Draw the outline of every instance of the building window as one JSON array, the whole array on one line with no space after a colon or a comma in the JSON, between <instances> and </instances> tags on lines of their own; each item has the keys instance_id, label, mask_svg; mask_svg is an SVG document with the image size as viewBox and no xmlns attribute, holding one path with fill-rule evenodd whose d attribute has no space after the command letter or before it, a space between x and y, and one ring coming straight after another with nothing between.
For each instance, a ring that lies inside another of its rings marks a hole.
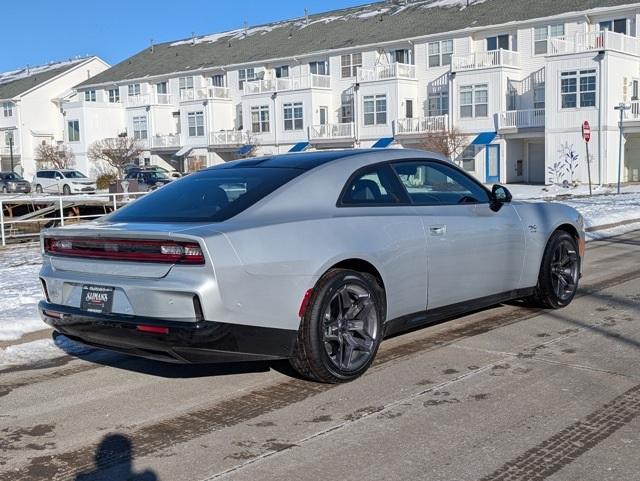
<instances>
[{"instance_id":1,"label":"building window","mask_svg":"<svg viewBox=\"0 0 640 481\"><path fill-rule=\"evenodd\" d=\"M256 76L255 75L255 69L253 68L248 68L244 69L240 69L238 72L239 78L239 90L243 90L244 84L246 81L250 81L255 80Z\"/></svg>"},{"instance_id":2,"label":"building window","mask_svg":"<svg viewBox=\"0 0 640 481\"><path fill-rule=\"evenodd\" d=\"M13 115L13 103L11 102L4 102L3 105L4 117L12 117Z\"/></svg>"},{"instance_id":3,"label":"building window","mask_svg":"<svg viewBox=\"0 0 640 481\"><path fill-rule=\"evenodd\" d=\"M267 106L252 106L251 109L252 133L266 133L270 132L269 107Z\"/></svg>"},{"instance_id":4,"label":"building window","mask_svg":"<svg viewBox=\"0 0 640 481\"><path fill-rule=\"evenodd\" d=\"M596 107L596 92L597 88L596 73L595 69L588 70L564 72L561 75L561 105L563 109L575 108Z\"/></svg>"},{"instance_id":5,"label":"building window","mask_svg":"<svg viewBox=\"0 0 640 481\"><path fill-rule=\"evenodd\" d=\"M541 27L536 27L534 30L534 55L542 55L547 53L548 41L549 38L554 38L563 37L565 34L565 29L564 24L558 24L554 25L550 25Z\"/></svg>"},{"instance_id":6,"label":"building window","mask_svg":"<svg viewBox=\"0 0 640 481\"><path fill-rule=\"evenodd\" d=\"M188 124L188 133L189 137L202 137L205 135L204 120L204 113L201 111L197 111L195 112L190 112L187 114Z\"/></svg>"},{"instance_id":7,"label":"building window","mask_svg":"<svg viewBox=\"0 0 640 481\"><path fill-rule=\"evenodd\" d=\"M364 125L370 126L371 125L381 125L387 123L387 104L386 95L376 95L374 96L364 96L363 102L364 106Z\"/></svg>"},{"instance_id":8,"label":"building window","mask_svg":"<svg viewBox=\"0 0 640 481\"><path fill-rule=\"evenodd\" d=\"M506 50L510 50L509 45L509 35L505 34L486 38L487 51L494 51L502 49Z\"/></svg>"},{"instance_id":9,"label":"building window","mask_svg":"<svg viewBox=\"0 0 640 481\"><path fill-rule=\"evenodd\" d=\"M453 40L446 40L442 41L428 43L428 63L429 67L437 67L451 64L451 58L453 54Z\"/></svg>"},{"instance_id":10,"label":"building window","mask_svg":"<svg viewBox=\"0 0 640 481\"><path fill-rule=\"evenodd\" d=\"M128 96L130 97L140 95L141 89L141 87L139 83L135 83L137 84L129 84L128 87Z\"/></svg>"},{"instance_id":11,"label":"building window","mask_svg":"<svg viewBox=\"0 0 640 481\"><path fill-rule=\"evenodd\" d=\"M190 77L180 77L179 80L179 90L181 98L183 98L186 94L184 93L193 91L194 87L194 79L191 75Z\"/></svg>"},{"instance_id":12,"label":"building window","mask_svg":"<svg viewBox=\"0 0 640 481\"><path fill-rule=\"evenodd\" d=\"M110 103L119 103L120 101L120 93L119 88L108 89L108 98Z\"/></svg>"},{"instance_id":13,"label":"building window","mask_svg":"<svg viewBox=\"0 0 640 481\"><path fill-rule=\"evenodd\" d=\"M414 63L413 56L413 51L410 49L397 49L392 52L393 60L395 63L408 64L412 65Z\"/></svg>"},{"instance_id":14,"label":"building window","mask_svg":"<svg viewBox=\"0 0 640 481\"><path fill-rule=\"evenodd\" d=\"M134 139L139 140L145 140L148 138L147 121L147 116L133 116L133 135Z\"/></svg>"},{"instance_id":15,"label":"building window","mask_svg":"<svg viewBox=\"0 0 640 481\"><path fill-rule=\"evenodd\" d=\"M430 93L428 97L428 116L440 116L448 114L449 108L449 97L448 92L440 92L438 93Z\"/></svg>"},{"instance_id":16,"label":"building window","mask_svg":"<svg viewBox=\"0 0 640 481\"><path fill-rule=\"evenodd\" d=\"M301 102L295 103L287 103L283 105L284 111L284 130L287 131L299 130L303 130L303 106Z\"/></svg>"},{"instance_id":17,"label":"building window","mask_svg":"<svg viewBox=\"0 0 640 481\"><path fill-rule=\"evenodd\" d=\"M96 102L96 90L88 90L84 92L84 98L86 102Z\"/></svg>"},{"instance_id":18,"label":"building window","mask_svg":"<svg viewBox=\"0 0 640 481\"><path fill-rule=\"evenodd\" d=\"M313 62L309 63L310 72L311 74L322 75L329 75L329 69L328 62L326 61L317 61Z\"/></svg>"},{"instance_id":19,"label":"building window","mask_svg":"<svg viewBox=\"0 0 640 481\"><path fill-rule=\"evenodd\" d=\"M68 142L80 142L80 131L79 120L71 120L67 122L67 126Z\"/></svg>"},{"instance_id":20,"label":"building window","mask_svg":"<svg viewBox=\"0 0 640 481\"><path fill-rule=\"evenodd\" d=\"M538 82L534 84L533 96L534 100L534 109L545 109L545 82Z\"/></svg>"},{"instance_id":21,"label":"building window","mask_svg":"<svg viewBox=\"0 0 640 481\"><path fill-rule=\"evenodd\" d=\"M467 86L460 86L460 118L488 117L488 87L485 83L481 85Z\"/></svg>"},{"instance_id":22,"label":"building window","mask_svg":"<svg viewBox=\"0 0 640 481\"><path fill-rule=\"evenodd\" d=\"M276 78L288 78L289 76L289 68L288 64L283 66L277 67L275 69L275 74Z\"/></svg>"},{"instance_id":23,"label":"building window","mask_svg":"<svg viewBox=\"0 0 640 481\"><path fill-rule=\"evenodd\" d=\"M168 94L168 85L166 81L162 82L160 82L156 84L156 93L159 94Z\"/></svg>"},{"instance_id":24,"label":"building window","mask_svg":"<svg viewBox=\"0 0 640 481\"><path fill-rule=\"evenodd\" d=\"M462 166L464 170L469 171L475 171L476 147L475 145L470 145L465 148L462 154Z\"/></svg>"},{"instance_id":25,"label":"building window","mask_svg":"<svg viewBox=\"0 0 640 481\"><path fill-rule=\"evenodd\" d=\"M611 20L599 22L599 26L601 31L611 31L622 34L627 34L627 18Z\"/></svg>"},{"instance_id":26,"label":"building window","mask_svg":"<svg viewBox=\"0 0 640 481\"><path fill-rule=\"evenodd\" d=\"M354 121L353 114L354 98L353 94L343 94L341 97L340 122L343 123L351 123Z\"/></svg>"},{"instance_id":27,"label":"building window","mask_svg":"<svg viewBox=\"0 0 640 481\"><path fill-rule=\"evenodd\" d=\"M362 53L354 53L352 54L341 55L341 74L342 78L356 77L357 73L357 69L362 67Z\"/></svg>"},{"instance_id":28,"label":"building window","mask_svg":"<svg viewBox=\"0 0 640 481\"><path fill-rule=\"evenodd\" d=\"M226 79L224 74L216 74L211 77L211 85L214 87L226 87Z\"/></svg>"}]
</instances>

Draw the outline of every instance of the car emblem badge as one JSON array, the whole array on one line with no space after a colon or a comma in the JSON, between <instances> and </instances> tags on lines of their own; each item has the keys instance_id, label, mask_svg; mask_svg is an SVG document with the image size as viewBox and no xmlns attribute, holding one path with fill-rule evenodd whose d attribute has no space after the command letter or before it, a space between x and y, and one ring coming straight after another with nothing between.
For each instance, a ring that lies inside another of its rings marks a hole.
<instances>
[{"instance_id":1,"label":"car emblem badge","mask_svg":"<svg viewBox=\"0 0 640 481\"><path fill-rule=\"evenodd\" d=\"M537 232L537 225L533 224L531 225L528 226L528 227L530 231L530 232L534 233Z\"/></svg>"}]
</instances>

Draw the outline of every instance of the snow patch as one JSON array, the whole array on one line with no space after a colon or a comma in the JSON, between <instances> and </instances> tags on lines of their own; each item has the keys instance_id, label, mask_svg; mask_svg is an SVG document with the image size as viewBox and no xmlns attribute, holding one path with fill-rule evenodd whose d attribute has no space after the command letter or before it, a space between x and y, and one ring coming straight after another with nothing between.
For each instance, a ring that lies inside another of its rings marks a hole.
<instances>
[{"instance_id":1,"label":"snow patch","mask_svg":"<svg viewBox=\"0 0 640 481\"><path fill-rule=\"evenodd\" d=\"M74 342L64 336L58 336L55 340L51 339L41 340L10 346L0 351L0 368L5 368L14 366L29 365L53 360L70 354L76 356L89 354L93 349Z\"/></svg>"},{"instance_id":2,"label":"snow patch","mask_svg":"<svg viewBox=\"0 0 640 481\"><path fill-rule=\"evenodd\" d=\"M0 73L0 85L10 82L26 78L43 73L48 71L75 64L85 60L85 58L78 59L74 59L58 62L53 62L43 66L27 67L21 69Z\"/></svg>"}]
</instances>

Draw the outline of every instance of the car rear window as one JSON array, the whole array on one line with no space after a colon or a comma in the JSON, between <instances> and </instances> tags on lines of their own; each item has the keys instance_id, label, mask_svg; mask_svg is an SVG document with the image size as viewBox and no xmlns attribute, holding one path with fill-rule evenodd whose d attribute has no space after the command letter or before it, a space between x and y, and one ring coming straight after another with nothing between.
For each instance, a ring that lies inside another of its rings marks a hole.
<instances>
[{"instance_id":1,"label":"car rear window","mask_svg":"<svg viewBox=\"0 0 640 481\"><path fill-rule=\"evenodd\" d=\"M305 171L300 169L273 168L257 168L213 169L202 171L174 181L151 193L147 194L123 208L110 215L107 219L113 222L220 222L228 219L243 211Z\"/></svg>"}]
</instances>

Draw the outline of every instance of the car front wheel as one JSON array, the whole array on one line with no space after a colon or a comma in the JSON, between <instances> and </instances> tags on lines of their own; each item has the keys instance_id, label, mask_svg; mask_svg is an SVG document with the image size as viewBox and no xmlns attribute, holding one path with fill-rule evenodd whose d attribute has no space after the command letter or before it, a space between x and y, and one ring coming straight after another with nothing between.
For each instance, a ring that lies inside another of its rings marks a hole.
<instances>
[{"instance_id":1,"label":"car front wheel","mask_svg":"<svg viewBox=\"0 0 640 481\"><path fill-rule=\"evenodd\" d=\"M374 277L369 274L345 269L332 269L320 279L314 289L300 327L295 351L291 361L292 366L303 376L320 382L333 383L347 382L360 376L368 369L374 359L383 336L384 304L384 292Z\"/></svg>"},{"instance_id":2,"label":"car front wheel","mask_svg":"<svg viewBox=\"0 0 640 481\"><path fill-rule=\"evenodd\" d=\"M71 194L71 190L69 185L65 184L63 187L63 194L65 195L69 195Z\"/></svg>"},{"instance_id":3,"label":"car front wheel","mask_svg":"<svg viewBox=\"0 0 640 481\"><path fill-rule=\"evenodd\" d=\"M580 272L580 260L577 243L573 236L563 231L556 231L551 237L544 252L535 297L536 303L542 307L554 309L563 308L570 304L577 292Z\"/></svg>"},{"instance_id":4,"label":"car front wheel","mask_svg":"<svg viewBox=\"0 0 640 481\"><path fill-rule=\"evenodd\" d=\"M43 191L43 189L41 185L39 184L37 184L35 189L36 193L42 193Z\"/></svg>"}]
</instances>

